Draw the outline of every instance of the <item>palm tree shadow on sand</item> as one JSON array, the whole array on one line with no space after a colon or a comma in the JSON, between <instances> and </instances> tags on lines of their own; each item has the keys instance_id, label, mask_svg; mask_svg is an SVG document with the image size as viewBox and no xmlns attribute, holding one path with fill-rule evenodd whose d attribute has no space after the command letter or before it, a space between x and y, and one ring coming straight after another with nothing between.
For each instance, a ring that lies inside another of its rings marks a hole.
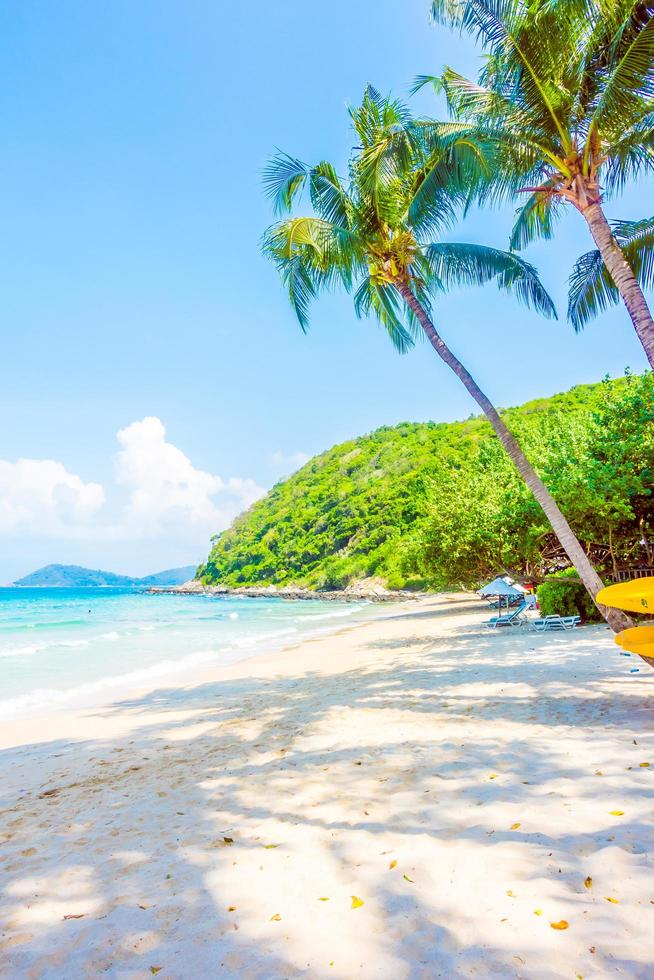
<instances>
[{"instance_id":1,"label":"palm tree shadow on sand","mask_svg":"<svg viewBox=\"0 0 654 980\"><path fill-rule=\"evenodd\" d=\"M639 767L643 742L654 746L650 679L627 688L609 669L595 676L583 667L597 662L597 629L575 640L579 674L542 680L543 663L569 658L567 639L536 637L528 657L511 652L511 638L463 633L422 651L407 624L408 655L385 649L379 662L341 674L313 673L209 683L193 689L165 688L113 705L107 713L128 713L131 731L121 739L48 745L58 767L37 791L26 791L3 810L4 858L0 907L10 974L47 977L143 975L152 965L173 978L209 973L227 977L348 976L356 959L363 977L467 976L474 970L501 976L530 975L551 949L550 930L522 929L523 902L532 920L536 893L576 924L592 916L601 937L625 910L591 903L582 883L590 871L618 853L638 876L654 836L643 809L649 773ZM596 967L647 977L646 947L606 940L592 956ZM37 767L39 747L4 751L4 766ZM607 772L606 800L619 794L625 817L617 822L603 801L602 770ZM582 751L591 730L596 741L593 769ZM363 897L363 907L351 909L351 895ZM506 812L518 815L512 830Z\"/></svg>"}]
</instances>

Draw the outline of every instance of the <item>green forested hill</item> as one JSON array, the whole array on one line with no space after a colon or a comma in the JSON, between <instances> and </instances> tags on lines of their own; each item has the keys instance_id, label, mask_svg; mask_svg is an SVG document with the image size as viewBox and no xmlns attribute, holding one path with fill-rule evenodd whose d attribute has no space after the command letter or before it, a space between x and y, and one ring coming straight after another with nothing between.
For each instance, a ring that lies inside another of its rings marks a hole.
<instances>
[{"instance_id":1,"label":"green forested hill","mask_svg":"<svg viewBox=\"0 0 654 980\"><path fill-rule=\"evenodd\" d=\"M537 577L566 563L541 513L510 464L487 422L479 417L464 422L407 424L384 428L326 451L281 483L215 539L208 560L197 572L203 582L230 586L295 584L324 589L339 588L367 576L381 577L391 587L438 587L473 585L502 569ZM599 566L610 571L620 566L654 565L654 540L650 546L654 476L654 386L652 374L574 388L566 393L528 403L502 413Z\"/></svg>"}]
</instances>

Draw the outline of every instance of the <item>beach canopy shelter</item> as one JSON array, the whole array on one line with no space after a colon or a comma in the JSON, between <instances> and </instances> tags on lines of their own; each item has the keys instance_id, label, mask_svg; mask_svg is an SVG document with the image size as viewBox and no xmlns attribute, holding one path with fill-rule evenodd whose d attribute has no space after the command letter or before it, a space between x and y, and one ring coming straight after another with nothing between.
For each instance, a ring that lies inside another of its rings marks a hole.
<instances>
[{"instance_id":1,"label":"beach canopy shelter","mask_svg":"<svg viewBox=\"0 0 654 980\"><path fill-rule=\"evenodd\" d=\"M479 590L478 594L486 598L497 598L500 609L505 598L507 607L511 600L521 599L525 597L525 591L521 586L513 584L505 577L499 576Z\"/></svg>"}]
</instances>

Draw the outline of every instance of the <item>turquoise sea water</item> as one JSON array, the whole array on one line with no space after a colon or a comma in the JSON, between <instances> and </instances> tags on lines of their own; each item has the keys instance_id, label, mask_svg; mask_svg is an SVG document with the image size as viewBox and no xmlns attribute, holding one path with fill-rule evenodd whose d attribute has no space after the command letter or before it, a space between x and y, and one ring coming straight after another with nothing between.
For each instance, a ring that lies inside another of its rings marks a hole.
<instances>
[{"instance_id":1,"label":"turquoise sea water","mask_svg":"<svg viewBox=\"0 0 654 980\"><path fill-rule=\"evenodd\" d=\"M5 720L80 706L106 703L135 687L165 685L190 679L196 669L229 663L269 650L274 649L369 615L370 609L363 603L232 598L215 599L199 596L153 595L131 589L38 589L0 588L0 719Z\"/></svg>"}]
</instances>

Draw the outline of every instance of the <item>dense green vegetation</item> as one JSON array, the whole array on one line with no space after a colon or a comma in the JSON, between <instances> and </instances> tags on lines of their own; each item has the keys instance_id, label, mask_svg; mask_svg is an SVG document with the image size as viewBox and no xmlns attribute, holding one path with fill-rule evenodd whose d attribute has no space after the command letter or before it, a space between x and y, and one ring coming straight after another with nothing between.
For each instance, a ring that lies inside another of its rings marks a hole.
<instances>
[{"instance_id":1,"label":"dense green vegetation","mask_svg":"<svg viewBox=\"0 0 654 980\"><path fill-rule=\"evenodd\" d=\"M600 619L599 612L572 568L567 568L549 575L542 584L538 586L537 592L540 611L542 616L554 615L567 616L579 615L584 621Z\"/></svg>"},{"instance_id":2,"label":"dense green vegetation","mask_svg":"<svg viewBox=\"0 0 654 980\"><path fill-rule=\"evenodd\" d=\"M483 417L462 422L410 424L388 427L335 447L311 461L236 520L230 529L217 536L206 564L197 571L203 582L232 586L299 583L315 588L337 589L366 576L382 577L390 587L434 587L473 586L503 570L537 579L569 564L542 512ZM597 567L607 574L619 567L654 565L654 541L650 543L654 473L654 377L647 375L573 388L570 392L505 411L503 416L561 506Z\"/></svg>"}]
</instances>

